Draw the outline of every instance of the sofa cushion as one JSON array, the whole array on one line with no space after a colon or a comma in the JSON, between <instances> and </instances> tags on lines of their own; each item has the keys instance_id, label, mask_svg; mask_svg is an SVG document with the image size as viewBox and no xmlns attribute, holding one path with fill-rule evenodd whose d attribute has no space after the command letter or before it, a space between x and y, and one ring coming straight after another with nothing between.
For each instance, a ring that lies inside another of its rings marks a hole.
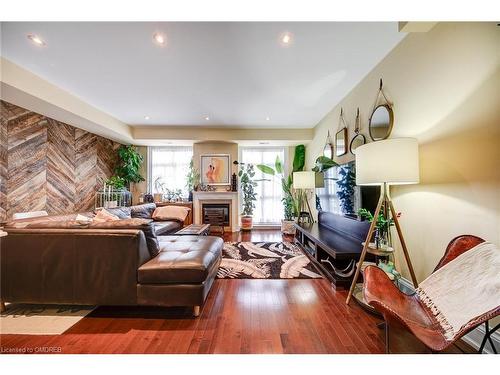
<instances>
[{"instance_id":1,"label":"sofa cushion","mask_svg":"<svg viewBox=\"0 0 500 375\"><path fill-rule=\"evenodd\" d=\"M200 283L206 280L209 275L219 266L222 255L223 241L220 237L204 236L158 236L161 251L157 256L144 264L138 270L138 283L145 284L182 283Z\"/></svg>"},{"instance_id":2,"label":"sofa cushion","mask_svg":"<svg viewBox=\"0 0 500 375\"><path fill-rule=\"evenodd\" d=\"M183 224L177 221L155 221L153 224L155 228L156 235L158 236L162 236L174 233L181 229Z\"/></svg>"},{"instance_id":3,"label":"sofa cushion","mask_svg":"<svg viewBox=\"0 0 500 375\"><path fill-rule=\"evenodd\" d=\"M130 207L131 211L131 217L134 218L152 219L152 215L154 211L156 208L156 204L154 203L147 203L145 204L138 205L132 206Z\"/></svg>"},{"instance_id":4,"label":"sofa cushion","mask_svg":"<svg viewBox=\"0 0 500 375\"><path fill-rule=\"evenodd\" d=\"M100 208L96 213L96 214L93 219L93 222L98 223L96 222L101 222L116 221L121 219L117 216L118 215L113 214L106 209L104 208Z\"/></svg>"},{"instance_id":5,"label":"sofa cushion","mask_svg":"<svg viewBox=\"0 0 500 375\"><path fill-rule=\"evenodd\" d=\"M138 229L143 231L145 236L149 252L151 257L155 257L160 251L159 243L156 236L154 224L153 226L153 220L147 219L131 218L133 219L124 219L115 221L101 222L95 223L93 222L86 227L96 229Z\"/></svg>"},{"instance_id":6,"label":"sofa cushion","mask_svg":"<svg viewBox=\"0 0 500 375\"><path fill-rule=\"evenodd\" d=\"M25 228L32 224L54 222L75 221L78 214L64 214L62 215L53 215L21 219L13 220L5 224L5 228L11 228L20 229ZM91 212L79 213L82 215L91 218L95 215Z\"/></svg>"},{"instance_id":7,"label":"sofa cushion","mask_svg":"<svg viewBox=\"0 0 500 375\"><path fill-rule=\"evenodd\" d=\"M184 222L189 213L190 209L189 207L171 205L169 206L157 207L154 211L152 216L153 220L158 221L174 220Z\"/></svg>"},{"instance_id":8,"label":"sofa cushion","mask_svg":"<svg viewBox=\"0 0 500 375\"><path fill-rule=\"evenodd\" d=\"M106 208L107 211L112 214L116 216L121 219L128 219L132 218L131 215L131 208L129 207L116 207L114 208Z\"/></svg>"}]
</instances>

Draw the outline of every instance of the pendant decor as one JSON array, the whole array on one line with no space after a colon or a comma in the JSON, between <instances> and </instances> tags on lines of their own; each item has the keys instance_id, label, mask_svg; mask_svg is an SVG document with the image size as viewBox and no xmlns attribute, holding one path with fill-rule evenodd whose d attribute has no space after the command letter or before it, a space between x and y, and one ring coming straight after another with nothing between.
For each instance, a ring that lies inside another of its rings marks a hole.
<instances>
[{"instance_id":1,"label":"pendant decor","mask_svg":"<svg viewBox=\"0 0 500 375\"><path fill-rule=\"evenodd\" d=\"M359 108L358 106L357 111L355 123L355 130L354 128L355 135L352 139L349 147L351 154L355 155L355 152L356 148L366 143L366 139L364 135L360 133L360 119Z\"/></svg>"},{"instance_id":2,"label":"pendant decor","mask_svg":"<svg viewBox=\"0 0 500 375\"><path fill-rule=\"evenodd\" d=\"M343 112L343 108L341 108L339 124L339 126L342 126L340 130L336 132L335 139L335 156L341 156L347 153L347 144L348 146L347 139L347 126L344 117Z\"/></svg>"},{"instance_id":3,"label":"pendant decor","mask_svg":"<svg viewBox=\"0 0 500 375\"><path fill-rule=\"evenodd\" d=\"M388 101L386 96L383 91L383 82L381 78L379 88L373 110L369 119L369 132L370 136L373 141L377 141L387 139L390 135L393 127L394 119L394 115L392 107L392 104ZM381 95L385 102L379 103L379 102Z\"/></svg>"}]
</instances>

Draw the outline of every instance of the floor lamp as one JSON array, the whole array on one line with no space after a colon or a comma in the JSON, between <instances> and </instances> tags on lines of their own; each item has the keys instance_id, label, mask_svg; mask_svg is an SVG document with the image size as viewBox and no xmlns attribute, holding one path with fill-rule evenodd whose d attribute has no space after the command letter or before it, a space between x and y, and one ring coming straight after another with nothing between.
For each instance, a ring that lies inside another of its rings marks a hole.
<instances>
[{"instance_id":1,"label":"floor lamp","mask_svg":"<svg viewBox=\"0 0 500 375\"><path fill-rule=\"evenodd\" d=\"M418 146L417 140L412 138L400 138L373 142L356 148L356 185L381 185L380 197L373 216L374 218L370 226L359 261L346 301L348 305L354 291L366 253L371 251L370 244L376 225L377 218L383 206L385 215L390 211L404 254L414 286L418 285L403 235L392 200L389 193L389 185L415 184L419 182L419 169Z\"/></svg>"},{"instance_id":2,"label":"floor lamp","mask_svg":"<svg viewBox=\"0 0 500 375\"><path fill-rule=\"evenodd\" d=\"M309 203L307 195L307 190L314 190L316 186L316 173L313 171L301 171L293 173L293 188L297 191L299 199L300 204L299 211L299 222L300 220L300 212L308 212L309 216L309 222L314 222L311 209Z\"/></svg>"}]
</instances>

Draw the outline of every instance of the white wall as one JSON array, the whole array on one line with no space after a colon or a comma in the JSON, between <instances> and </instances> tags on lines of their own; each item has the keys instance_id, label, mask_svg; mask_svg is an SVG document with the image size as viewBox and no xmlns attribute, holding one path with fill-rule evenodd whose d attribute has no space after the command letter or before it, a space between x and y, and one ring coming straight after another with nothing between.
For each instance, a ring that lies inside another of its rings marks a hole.
<instances>
[{"instance_id":1,"label":"white wall","mask_svg":"<svg viewBox=\"0 0 500 375\"><path fill-rule=\"evenodd\" d=\"M383 59L315 128L314 140L307 146L307 165L310 169L322 151L328 129L332 135L338 128L340 108L344 108L349 129L349 141L353 134L356 107L360 108L363 134L369 139L367 124L377 94L379 78L383 78L385 92L394 105L395 124L391 137L417 137L420 145L421 184L392 188L397 211L402 211L401 221L418 280L422 280L431 273L449 241L458 234L475 234L495 243L500 243L500 40L500 30L495 23L440 23L428 32L410 34ZM352 160L353 156L349 154L336 160L341 163Z\"/></svg>"}]
</instances>

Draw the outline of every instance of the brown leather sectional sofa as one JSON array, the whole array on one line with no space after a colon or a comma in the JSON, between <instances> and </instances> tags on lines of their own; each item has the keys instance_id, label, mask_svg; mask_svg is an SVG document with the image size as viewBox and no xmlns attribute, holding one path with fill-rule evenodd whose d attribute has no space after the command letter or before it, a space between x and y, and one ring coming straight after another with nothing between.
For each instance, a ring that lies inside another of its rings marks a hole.
<instances>
[{"instance_id":1,"label":"brown leather sectional sofa","mask_svg":"<svg viewBox=\"0 0 500 375\"><path fill-rule=\"evenodd\" d=\"M199 314L200 307L204 302L213 283L221 260L223 243L222 238L207 236L155 236L156 227L164 234L168 223L155 223L150 219L135 217L114 222L83 226L71 219L71 215L32 220L21 224L17 221L9 224L3 229L9 234L2 239L0 251L1 276L0 294L1 302L94 305L192 306L195 317ZM144 212L145 207L133 208L139 211Z\"/></svg>"}]
</instances>

